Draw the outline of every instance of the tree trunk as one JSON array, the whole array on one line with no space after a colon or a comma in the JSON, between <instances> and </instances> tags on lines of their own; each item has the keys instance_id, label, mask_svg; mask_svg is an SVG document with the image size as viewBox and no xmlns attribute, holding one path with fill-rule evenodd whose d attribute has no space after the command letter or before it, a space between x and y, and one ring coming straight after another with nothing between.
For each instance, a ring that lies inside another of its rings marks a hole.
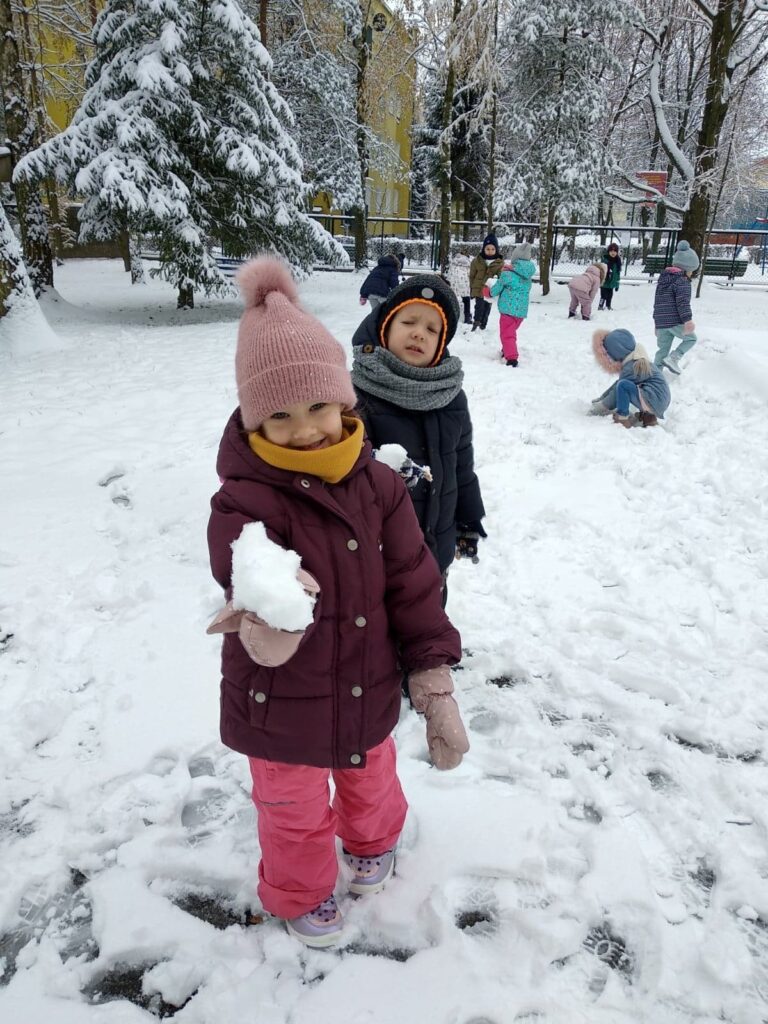
<instances>
[{"instance_id":1,"label":"tree trunk","mask_svg":"<svg viewBox=\"0 0 768 1024\"><path fill-rule=\"evenodd\" d=\"M118 244L120 255L123 261L124 271L127 273L131 271L130 235L126 227L118 236Z\"/></svg>"},{"instance_id":2,"label":"tree trunk","mask_svg":"<svg viewBox=\"0 0 768 1024\"><path fill-rule=\"evenodd\" d=\"M131 235L129 239L130 268L132 284L141 284L145 283L145 276L144 265L141 252L141 241L139 237Z\"/></svg>"},{"instance_id":3,"label":"tree trunk","mask_svg":"<svg viewBox=\"0 0 768 1024\"><path fill-rule=\"evenodd\" d=\"M440 215L438 264L442 273L447 270L450 254L452 202L452 168L451 155L453 107L455 84L455 68L454 63L449 54L446 83L442 104L442 128L439 149ZM448 30L448 47L453 44L453 29L461 8L461 0L454 0L451 25Z\"/></svg>"},{"instance_id":4,"label":"tree trunk","mask_svg":"<svg viewBox=\"0 0 768 1024\"><path fill-rule=\"evenodd\" d=\"M35 148L35 134L34 123L27 106L19 57L19 50L14 31L10 0L0 0L0 80L2 84L6 130L14 164ZM47 222L38 187L23 181L14 181L12 186L17 206L23 256L35 294L39 295L45 287L53 285L53 260L48 234Z\"/></svg>"},{"instance_id":5,"label":"tree trunk","mask_svg":"<svg viewBox=\"0 0 768 1024\"><path fill-rule=\"evenodd\" d=\"M262 45L267 49L267 16L268 0L259 0L259 32Z\"/></svg>"},{"instance_id":6,"label":"tree trunk","mask_svg":"<svg viewBox=\"0 0 768 1024\"><path fill-rule=\"evenodd\" d=\"M489 143L490 141L489 174L487 206L487 229L489 233L493 230L494 224L494 202L496 159L497 112L497 97L494 90L491 118Z\"/></svg>"},{"instance_id":7,"label":"tree trunk","mask_svg":"<svg viewBox=\"0 0 768 1024\"><path fill-rule=\"evenodd\" d=\"M20 37L20 55L28 67L27 75L29 96L37 127L37 135L36 140L38 144L47 139L46 122L43 95L43 88L38 77L35 59L35 50L30 27L31 8L22 5L21 21L23 33ZM51 176L44 181L45 195L50 216L50 228L49 235L53 243L52 247L57 263L61 263L64 246L64 234L60 217L60 209L55 180Z\"/></svg>"},{"instance_id":8,"label":"tree trunk","mask_svg":"<svg viewBox=\"0 0 768 1024\"><path fill-rule=\"evenodd\" d=\"M351 208L353 222L352 227L354 239L354 265L357 270L366 264L367 257L367 202L366 191L368 172L368 143L367 139L368 107L366 91L366 78L367 66L370 54L370 30L365 25L365 8L361 11L362 23L362 35L354 42L357 53L356 82L356 146L360 177L361 200L359 204Z\"/></svg>"},{"instance_id":9,"label":"tree trunk","mask_svg":"<svg viewBox=\"0 0 768 1024\"><path fill-rule=\"evenodd\" d=\"M549 202L541 208L540 251L539 259L540 279L543 295L549 294L550 288L550 268L553 251L553 243L555 212L555 203Z\"/></svg>"},{"instance_id":10,"label":"tree trunk","mask_svg":"<svg viewBox=\"0 0 768 1024\"><path fill-rule=\"evenodd\" d=\"M655 226L658 228L664 228L666 221L667 208L664 200L659 200L656 205L656 213ZM659 250L661 239L661 231L656 231L653 235L650 251L655 254Z\"/></svg>"},{"instance_id":11,"label":"tree trunk","mask_svg":"<svg viewBox=\"0 0 768 1024\"><path fill-rule=\"evenodd\" d=\"M709 208L721 130L728 112L730 100L730 85L733 69L729 67L729 57L734 46L737 32L742 26L740 17L740 0L720 0L717 12L713 19L711 30L709 72L701 125L698 135L694 165L695 175L689 206L683 217L680 234L698 254L702 253L706 234Z\"/></svg>"},{"instance_id":12,"label":"tree trunk","mask_svg":"<svg viewBox=\"0 0 768 1024\"><path fill-rule=\"evenodd\" d=\"M181 284L179 287L177 301L177 309L194 308L194 290L192 284Z\"/></svg>"},{"instance_id":13,"label":"tree trunk","mask_svg":"<svg viewBox=\"0 0 768 1024\"><path fill-rule=\"evenodd\" d=\"M598 207L597 212L598 224L602 226L606 224L604 206L604 198L602 194L598 197ZM600 244L603 248L606 244L607 238L607 233L604 228L599 231L600 240Z\"/></svg>"},{"instance_id":14,"label":"tree trunk","mask_svg":"<svg viewBox=\"0 0 768 1024\"><path fill-rule=\"evenodd\" d=\"M494 228L494 201L496 158L497 112L497 91L496 82L492 80L491 87L493 91L489 139L490 148L489 161L489 175L487 205L487 230L489 234ZM495 0L494 11L493 39L494 55L496 55L498 35L498 0Z\"/></svg>"},{"instance_id":15,"label":"tree trunk","mask_svg":"<svg viewBox=\"0 0 768 1024\"><path fill-rule=\"evenodd\" d=\"M575 255L577 232L576 228L570 229L565 230L565 238L564 249L568 254L571 260L575 260ZM579 221L579 215L578 211L573 211L569 218L569 223L576 225Z\"/></svg>"}]
</instances>

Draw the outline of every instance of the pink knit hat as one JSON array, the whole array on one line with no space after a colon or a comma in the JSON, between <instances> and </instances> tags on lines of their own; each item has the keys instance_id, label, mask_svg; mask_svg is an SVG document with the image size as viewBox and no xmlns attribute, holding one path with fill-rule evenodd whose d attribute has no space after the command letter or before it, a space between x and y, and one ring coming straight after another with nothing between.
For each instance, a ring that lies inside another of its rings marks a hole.
<instances>
[{"instance_id":1,"label":"pink knit hat","mask_svg":"<svg viewBox=\"0 0 768 1024\"><path fill-rule=\"evenodd\" d=\"M298 292L288 266L276 258L260 257L248 263L236 276L246 305L239 326L236 356L236 379L243 424L246 430L255 431L266 418L292 404L312 401L339 402L348 410L357 404L343 348L315 317L303 310L298 301Z\"/></svg>"}]
</instances>

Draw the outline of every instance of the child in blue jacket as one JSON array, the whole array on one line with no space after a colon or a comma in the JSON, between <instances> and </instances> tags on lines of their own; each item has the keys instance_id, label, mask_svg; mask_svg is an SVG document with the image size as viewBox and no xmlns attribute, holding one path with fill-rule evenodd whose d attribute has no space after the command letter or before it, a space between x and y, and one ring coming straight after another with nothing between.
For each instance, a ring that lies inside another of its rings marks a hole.
<instances>
[{"instance_id":1,"label":"child in blue jacket","mask_svg":"<svg viewBox=\"0 0 768 1024\"><path fill-rule=\"evenodd\" d=\"M699 258L686 240L679 242L670 267L668 267L660 274L655 294L653 315L658 347L654 360L656 366L665 367L675 374L680 374L679 362L683 355L695 345L697 340L691 309L691 278L699 267ZM676 349L670 352L674 338L682 339Z\"/></svg>"},{"instance_id":2,"label":"child in blue jacket","mask_svg":"<svg viewBox=\"0 0 768 1024\"><path fill-rule=\"evenodd\" d=\"M527 317L532 279L537 269L531 258L531 245L526 241L514 247L498 279L489 289L490 296L497 297L500 316L500 333L502 352L508 366L518 367L517 332L523 321Z\"/></svg>"}]
</instances>

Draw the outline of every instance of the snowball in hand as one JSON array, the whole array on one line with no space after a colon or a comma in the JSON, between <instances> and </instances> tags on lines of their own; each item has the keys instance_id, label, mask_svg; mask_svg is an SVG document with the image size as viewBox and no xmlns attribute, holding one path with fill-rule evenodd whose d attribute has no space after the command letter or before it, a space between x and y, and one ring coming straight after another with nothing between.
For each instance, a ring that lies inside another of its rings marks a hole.
<instances>
[{"instance_id":1,"label":"snowball in hand","mask_svg":"<svg viewBox=\"0 0 768 1024\"><path fill-rule=\"evenodd\" d=\"M406 449L402 446L394 443L382 444L375 452L375 458L388 466L397 473L409 459Z\"/></svg>"},{"instance_id":2,"label":"snowball in hand","mask_svg":"<svg viewBox=\"0 0 768 1024\"><path fill-rule=\"evenodd\" d=\"M301 564L300 556L296 552L284 549L268 538L263 522L245 524L239 538L232 543L232 601L234 609L243 609L255 613L270 626L287 631L305 630L313 620L314 597L306 593L296 576Z\"/></svg>"}]
</instances>

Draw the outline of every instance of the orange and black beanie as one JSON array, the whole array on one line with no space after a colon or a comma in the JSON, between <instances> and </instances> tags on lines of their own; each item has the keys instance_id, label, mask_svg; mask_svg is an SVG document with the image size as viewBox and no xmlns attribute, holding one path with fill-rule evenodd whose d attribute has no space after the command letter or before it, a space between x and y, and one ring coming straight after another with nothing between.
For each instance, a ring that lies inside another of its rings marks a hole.
<instances>
[{"instance_id":1,"label":"orange and black beanie","mask_svg":"<svg viewBox=\"0 0 768 1024\"><path fill-rule=\"evenodd\" d=\"M436 274L418 274L410 277L391 291L387 298L374 312L376 316L376 333L378 344L387 349L387 332L392 319L404 306L417 301L434 306L440 314L443 323L443 327L435 355L431 365L437 365L445 356L448 345L454 336L460 319L459 301L451 288L444 279Z\"/></svg>"}]
</instances>

